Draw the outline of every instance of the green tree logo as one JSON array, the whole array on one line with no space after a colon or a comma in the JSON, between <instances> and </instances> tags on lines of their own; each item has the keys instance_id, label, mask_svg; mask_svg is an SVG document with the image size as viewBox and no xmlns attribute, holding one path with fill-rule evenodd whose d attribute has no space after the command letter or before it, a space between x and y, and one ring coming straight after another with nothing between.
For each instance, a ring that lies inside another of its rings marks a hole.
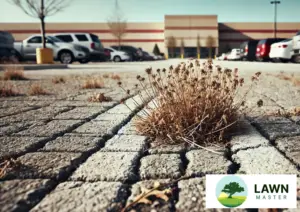
<instances>
[{"instance_id":1,"label":"green tree logo","mask_svg":"<svg viewBox=\"0 0 300 212\"><path fill-rule=\"evenodd\" d=\"M218 200L223 206L231 208L237 207L241 205L246 201L247 195L247 187L244 181L239 177L233 175L229 175L221 179L218 183L216 189L216 196Z\"/></svg>"},{"instance_id":2,"label":"green tree logo","mask_svg":"<svg viewBox=\"0 0 300 212\"><path fill-rule=\"evenodd\" d=\"M225 185L222 191L223 192L227 193L229 194L228 198L232 198L232 195L238 192L239 194L239 192L243 192L244 190L245 189L238 184L240 183L234 182L230 182L230 183Z\"/></svg>"}]
</instances>

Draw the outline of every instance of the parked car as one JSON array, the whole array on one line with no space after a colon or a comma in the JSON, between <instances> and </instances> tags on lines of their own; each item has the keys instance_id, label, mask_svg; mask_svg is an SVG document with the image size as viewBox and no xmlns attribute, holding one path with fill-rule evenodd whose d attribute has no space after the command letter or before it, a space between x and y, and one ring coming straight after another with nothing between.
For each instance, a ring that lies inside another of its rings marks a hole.
<instances>
[{"instance_id":1,"label":"parked car","mask_svg":"<svg viewBox=\"0 0 300 212\"><path fill-rule=\"evenodd\" d=\"M240 48L241 50L241 60L246 61L255 61L256 59L256 51L257 45L259 41L260 40L250 40L241 44Z\"/></svg>"},{"instance_id":2,"label":"parked car","mask_svg":"<svg viewBox=\"0 0 300 212\"><path fill-rule=\"evenodd\" d=\"M54 60L59 60L61 63L68 64L72 63L74 61L84 62L88 60L89 56L89 52L88 48L79 45L68 43L66 43L59 39L53 36L46 36L46 47L53 49L53 54ZM41 35L33 35L21 42L15 42L14 47L16 51L16 55L19 60L34 60L36 57L36 48L42 48L42 39Z\"/></svg>"},{"instance_id":3,"label":"parked car","mask_svg":"<svg viewBox=\"0 0 300 212\"><path fill-rule=\"evenodd\" d=\"M227 60L227 54L226 53L222 53L218 58L217 56L217 60Z\"/></svg>"},{"instance_id":4,"label":"parked car","mask_svg":"<svg viewBox=\"0 0 300 212\"><path fill-rule=\"evenodd\" d=\"M105 60L111 60L111 53L109 49L105 48L104 47L104 52L105 56L107 59Z\"/></svg>"},{"instance_id":5,"label":"parked car","mask_svg":"<svg viewBox=\"0 0 300 212\"><path fill-rule=\"evenodd\" d=\"M0 31L0 60L3 60L11 58L14 54L14 38L11 34L11 33L3 31Z\"/></svg>"},{"instance_id":6,"label":"parked car","mask_svg":"<svg viewBox=\"0 0 300 212\"><path fill-rule=\"evenodd\" d=\"M54 36L65 42L70 43L76 44L87 47L88 48L90 52L90 56L89 60L100 61L105 61L109 59L105 54L104 52L104 48L101 42L97 36L93 34L89 33L57 33L52 35Z\"/></svg>"},{"instance_id":7,"label":"parked car","mask_svg":"<svg viewBox=\"0 0 300 212\"><path fill-rule=\"evenodd\" d=\"M300 63L300 30L293 38L292 50L293 52L292 61L297 62L295 63Z\"/></svg>"},{"instance_id":8,"label":"parked car","mask_svg":"<svg viewBox=\"0 0 300 212\"><path fill-rule=\"evenodd\" d=\"M115 62L127 61L131 60L131 59L128 53L123 51L120 51L110 47L111 48L105 48L105 51L109 51L110 55L110 60L114 61Z\"/></svg>"},{"instance_id":9,"label":"parked car","mask_svg":"<svg viewBox=\"0 0 300 212\"><path fill-rule=\"evenodd\" d=\"M271 47L272 44L278 42L285 40L287 38L267 38L269 39L264 39L259 41L257 45L256 52L256 59L259 61L269 61L270 59L269 55Z\"/></svg>"},{"instance_id":10,"label":"parked car","mask_svg":"<svg viewBox=\"0 0 300 212\"><path fill-rule=\"evenodd\" d=\"M111 46L111 48L121 51L123 51L129 54L129 55L133 61L138 61L142 60L143 55L140 49L136 48L132 46L122 45L118 46Z\"/></svg>"},{"instance_id":11,"label":"parked car","mask_svg":"<svg viewBox=\"0 0 300 212\"><path fill-rule=\"evenodd\" d=\"M241 50L236 48L237 49L232 49L230 53L227 57L228 60L240 60L241 58Z\"/></svg>"},{"instance_id":12,"label":"parked car","mask_svg":"<svg viewBox=\"0 0 300 212\"><path fill-rule=\"evenodd\" d=\"M149 52L148 54L153 57L154 60L161 60L162 58L162 56L158 55L153 54L155 53Z\"/></svg>"},{"instance_id":13,"label":"parked car","mask_svg":"<svg viewBox=\"0 0 300 212\"><path fill-rule=\"evenodd\" d=\"M274 61L275 62L279 61L280 62L287 62L291 60L293 54L292 47L293 49L292 43L292 39L288 39L281 41L282 42L275 43L271 45L271 49L269 55L270 59Z\"/></svg>"},{"instance_id":14,"label":"parked car","mask_svg":"<svg viewBox=\"0 0 300 212\"><path fill-rule=\"evenodd\" d=\"M146 61L151 61L155 60L154 57L155 56L150 55L148 52L144 51L143 52L143 59L141 60Z\"/></svg>"}]
</instances>

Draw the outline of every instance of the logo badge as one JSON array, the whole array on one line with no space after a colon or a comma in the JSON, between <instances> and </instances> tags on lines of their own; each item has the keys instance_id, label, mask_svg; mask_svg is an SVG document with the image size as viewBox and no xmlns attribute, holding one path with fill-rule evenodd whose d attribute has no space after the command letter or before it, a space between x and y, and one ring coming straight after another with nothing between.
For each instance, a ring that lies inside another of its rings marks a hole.
<instances>
[{"instance_id":1,"label":"logo badge","mask_svg":"<svg viewBox=\"0 0 300 212\"><path fill-rule=\"evenodd\" d=\"M216 187L216 197L219 202L224 206L229 208L233 208L237 207L241 205L246 201L248 193L248 191L246 183L239 177L231 175L222 178L218 183Z\"/></svg>"}]
</instances>

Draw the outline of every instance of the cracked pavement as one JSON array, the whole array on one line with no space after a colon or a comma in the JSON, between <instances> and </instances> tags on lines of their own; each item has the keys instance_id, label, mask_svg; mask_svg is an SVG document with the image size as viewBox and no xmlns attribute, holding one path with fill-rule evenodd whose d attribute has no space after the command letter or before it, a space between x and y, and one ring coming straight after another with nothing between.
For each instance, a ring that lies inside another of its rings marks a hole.
<instances>
[{"instance_id":1,"label":"cracked pavement","mask_svg":"<svg viewBox=\"0 0 300 212\"><path fill-rule=\"evenodd\" d=\"M199 211L210 211L205 209L205 174L296 174L299 178L300 170L300 128L299 117L265 117L263 112L299 106L300 100L300 87L294 87L291 83L263 74L260 84L249 96L249 105L255 105L258 99L263 99L264 103L263 107L252 111L238 124L239 129L231 138L230 147L226 149L227 154L219 155L196 148L188 148L181 145L152 147L148 138L135 132L134 121L141 108L137 107L132 99L140 101L138 96L128 97L127 102L131 109L117 102L123 97L117 89L72 90L68 89L58 95L53 95L50 100L47 96L34 98L25 96L0 98L0 162L12 157L20 160L22 166L8 173L0 182L0 212L19 211L54 211L119 211L141 193L141 187L151 188L154 182L171 182L181 177L186 178L174 183L174 193L167 203L154 201L152 205L138 205L133 208L137 211L178 211L182 212ZM95 103L86 101L94 92L102 92L113 95L113 102ZM244 77L250 77L258 68L253 68L247 72L240 63L231 63L219 62L225 66L237 66ZM128 73L130 65L126 64L121 72L131 76L129 86L133 85L136 72ZM28 72L29 76L37 75L44 81L43 71ZM138 64L133 68L141 71L151 63ZM169 62L154 64L159 67L179 63L171 60ZM273 101L263 96L268 95ZM268 63L265 69L270 69ZM71 71L67 69L66 76ZM280 70L271 72L277 74ZM94 68L91 73L98 71ZM241 209L233 211L246 211ZM255 62L254 67L259 67ZM295 70L293 65L291 71Z\"/></svg>"}]
</instances>

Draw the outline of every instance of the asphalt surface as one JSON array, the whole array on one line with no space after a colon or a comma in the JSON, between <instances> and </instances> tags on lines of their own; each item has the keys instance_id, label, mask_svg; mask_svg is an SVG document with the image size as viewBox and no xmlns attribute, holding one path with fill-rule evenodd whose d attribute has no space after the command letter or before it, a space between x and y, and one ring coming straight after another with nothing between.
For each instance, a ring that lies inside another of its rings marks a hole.
<instances>
[{"instance_id":1,"label":"asphalt surface","mask_svg":"<svg viewBox=\"0 0 300 212\"><path fill-rule=\"evenodd\" d=\"M27 74L55 75L84 74L92 74L104 72L134 72L136 73L144 71L146 68L151 67L154 69L161 68L167 68L171 65L176 65L181 62L187 61L187 59L172 59L168 60L157 61L137 62L132 62L112 63L114 62L99 63L79 64L69 65L69 69L43 70L26 71ZM237 68L241 71L246 72L254 72L258 71L265 72L278 72L282 71L287 72L300 72L300 64L288 63L282 63L260 62L254 62L232 61L217 61L217 60L213 62L225 68ZM205 62L205 60L201 60L201 62Z\"/></svg>"}]
</instances>

